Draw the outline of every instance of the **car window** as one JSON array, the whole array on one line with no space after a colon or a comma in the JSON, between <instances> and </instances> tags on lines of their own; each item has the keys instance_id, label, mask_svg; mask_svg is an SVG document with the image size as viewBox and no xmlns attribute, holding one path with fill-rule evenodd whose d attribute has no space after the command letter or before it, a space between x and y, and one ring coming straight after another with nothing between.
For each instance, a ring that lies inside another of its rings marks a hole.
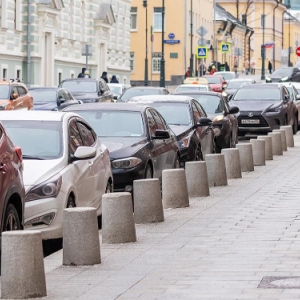
<instances>
[{"instance_id":1,"label":"car window","mask_svg":"<svg viewBox=\"0 0 300 300\"><path fill-rule=\"evenodd\" d=\"M11 99L13 100L14 99L13 94L17 94L18 96L18 91L16 86L13 86L11 92Z\"/></svg>"},{"instance_id":2,"label":"car window","mask_svg":"<svg viewBox=\"0 0 300 300\"><path fill-rule=\"evenodd\" d=\"M74 119L70 121L69 126L69 138L70 154L74 154L78 147L80 146L84 146L84 144L82 140L78 129L76 124L76 120Z\"/></svg>"},{"instance_id":3,"label":"car window","mask_svg":"<svg viewBox=\"0 0 300 300\"><path fill-rule=\"evenodd\" d=\"M0 140L1 140L3 135L3 131L1 127L0 128Z\"/></svg>"},{"instance_id":4,"label":"car window","mask_svg":"<svg viewBox=\"0 0 300 300\"><path fill-rule=\"evenodd\" d=\"M27 94L26 89L25 91L24 87L18 86L17 88L19 96L23 96Z\"/></svg>"},{"instance_id":5,"label":"car window","mask_svg":"<svg viewBox=\"0 0 300 300\"><path fill-rule=\"evenodd\" d=\"M289 95L286 90L284 86L282 89L282 98L284 101L286 95L287 97Z\"/></svg>"},{"instance_id":6,"label":"car window","mask_svg":"<svg viewBox=\"0 0 300 300\"><path fill-rule=\"evenodd\" d=\"M63 99L64 99L64 97L63 90L59 90L58 93L58 100Z\"/></svg>"},{"instance_id":7,"label":"car window","mask_svg":"<svg viewBox=\"0 0 300 300\"><path fill-rule=\"evenodd\" d=\"M194 102L193 102L191 106L192 106L192 110L194 119L194 122L197 123L200 121L200 117L201 117L199 112Z\"/></svg>"},{"instance_id":8,"label":"car window","mask_svg":"<svg viewBox=\"0 0 300 300\"><path fill-rule=\"evenodd\" d=\"M69 94L65 91L63 89L63 96L65 100L65 101L69 101L70 99Z\"/></svg>"},{"instance_id":9,"label":"car window","mask_svg":"<svg viewBox=\"0 0 300 300\"><path fill-rule=\"evenodd\" d=\"M206 117L207 116L205 111L201 105L197 102L195 102L195 104L197 108L200 113L201 118L202 117Z\"/></svg>"},{"instance_id":10,"label":"car window","mask_svg":"<svg viewBox=\"0 0 300 300\"><path fill-rule=\"evenodd\" d=\"M163 130L167 130L166 129L161 119L155 110L151 110L151 112L153 116L157 126L157 129Z\"/></svg>"},{"instance_id":11,"label":"car window","mask_svg":"<svg viewBox=\"0 0 300 300\"><path fill-rule=\"evenodd\" d=\"M155 136L155 131L158 129L155 121L153 116L152 115L148 109L146 113L148 125L149 129L149 132L151 137Z\"/></svg>"},{"instance_id":12,"label":"car window","mask_svg":"<svg viewBox=\"0 0 300 300\"><path fill-rule=\"evenodd\" d=\"M91 129L89 128L84 124L80 122L77 122L78 127L80 131L83 142L85 146L90 146L94 145L95 141L95 138L93 134Z\"/></svg>"}]
</instances>

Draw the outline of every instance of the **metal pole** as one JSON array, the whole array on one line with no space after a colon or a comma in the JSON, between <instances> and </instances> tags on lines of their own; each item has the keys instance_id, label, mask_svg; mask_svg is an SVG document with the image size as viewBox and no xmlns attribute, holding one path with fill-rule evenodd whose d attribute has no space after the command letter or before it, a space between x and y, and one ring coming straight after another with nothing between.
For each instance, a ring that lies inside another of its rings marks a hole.
<instances>
[{"instance_id":1,"label":"metal pole","mask_svg":"<svg viewBox=\"0 0 300 300\"><path fill-rule=\"evenodd\" d=\"M28 13L27 20L27 84L29 88L31 81L31 0L28 0L27 5L28 5L27 10L27 15Z\"/></svg>"},{"instance_id":2,"label":"metal pole","mask_svg":"<svg viewBox=\"0 0 300 300\"><path fill-rule=\"evenodd\" d=\"M164 50L164 25L165 11L165 7L164 0L162 0L162 49L161 58L160 75L160 87L165 87L165 67Z\"/></svg>"},{"instance_id":3,"label":"metal pole","mask_svg":"<svg viewBox=\"0 0 300 300\"><path fill-rule=\"evenodd\" d=\"M290 67L291 66L290 55L291 54L290 47L290 21L291 17L290 10L290 4L289 7L289 41L288 56L288 66Z\"/></svg>"},{"instance_id":4,"label":"metal pole","mask_svg":"<svg viewBox=\"0 0 300 300\"><path fill-rule=\"evenodd\" d=\"M148 86L148 22L147 5L147 0L143 0L143 5L146 9L146 47L145 52L146 50L145 59L145 67L144 82L144 86Z\"/></svg>"},{"instance_id":5,"label":"metal pole","mask_svg":"<svg viewBox=\"0 0 300 300\"><path fill-rule=\"evenodd\" d=\"M86 44L85 47L86 61L86 71L88 71L88 44Z\"/></svg>"},{"instance_id":6,"label":"metal pole","mask_svg":"<svg viewBox=\"0 0 300 300\"><path fill-rule=\"evenodd\" d=\"M214 16L213 29L214 33L213 31L214 43L213 43L214 45L214 59L217 63L217 41L215 33L216 33L216 0L213 0L214 10Z\"/></svg>"},{"instance_id":7,"label":"metal pole","mask_svg":"<svg viewBox=\"0 0 300 300\"><path fill-rule=\"evenodd\" d=\"M261 80L265 80L265 23L266 19L265 12L265 0L263 0L263 34L261 54L262 54L262 67Z\"/></svg>"},{"instance_id":8,"label":"metal pole","mask_svg":"<svg viewBox=\"0 0 300 300\"><path fill-rule=\"evenodd\" d=\"M191 30L190 33L190 44L191 50L190 48L191 53L190 60L190 77L193 77L193 0L191 0L191 4L190 19L191 17L190 30Z\"/></svg>"}]
</instances>

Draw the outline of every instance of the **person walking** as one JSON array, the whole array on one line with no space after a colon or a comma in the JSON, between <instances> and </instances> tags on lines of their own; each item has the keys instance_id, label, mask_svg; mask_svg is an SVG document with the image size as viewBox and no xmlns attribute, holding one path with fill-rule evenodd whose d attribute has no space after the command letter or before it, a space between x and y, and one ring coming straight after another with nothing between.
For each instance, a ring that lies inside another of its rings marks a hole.
<instances>
[{"instance_id":1,"label":"person walking","mask_svg":"<svg viewBox=\"0 0 300 300\"><path fill-rule=\"evenodd\" d=\"M86 69L87 68L82 68L82 72L78 74L78 77L76 78L84 78L85 73Z\"/></svg>"},{"instance_id":2,"label":"person walking","mask_svg":"<svg viewBox=\"0 0 300 300\"><path fill-rule=\"evenodd\" d=\"M227 62L225 62L225 71L230 71L230 70L229 66Z\"/></svg>"},{"instance_id":3,"label":"person walking","mask_svg":"<svg viewBox=\"0 0 300 300\"><path fill-rule=\"evenodd\" d=\"M189 77L190 77L190 68L189 66L185 74L185 79Z\"/></svg>"},{"instance_id":4,"label":"person walking","mask_svg":"<svg viewBox=\"0 0 300 300\"><path fill-rule=\"evenodd\" d=\"M211 70L209 74L209 75L213 75L216 71L216 69L215 65L212 65Z\"/></svg>"},{"instance_id":5,"label":"person walking","mask_svg":"<svg viewBox=\"0 0 300 300\"><path fill-rule=\"evenodd\" d=\"M108 80L107 73L108 72L104 71L101 76L102 79L107 83L108 83Z\"/></svg>"},{"instance_id":6,"label":"person walking","mask_svg":"<svg viewBox=\"0 0 300 300\"><path fill-rule=\"evenodd\" d=\"M249 60L246 59L244 62L245 74L248 75L249 71L249 69L250 65Z\"/></svg>"},{"instance_id":7,"label":"person walking","mask_svg":"<svg viewBox=\"0 0 300 300\"><path fill-rule=\"evenodd\" d=\"M116 75L113 75L111 80L110 83L119 83L119 82L116 77Z\"/></svg>"},{"instance_id":8,"label":"person walking","mask_svg":"<svg viewBox=\"0 0 300 300\"><path fill-rule=\"evenodd\" d=\"M272 69L273 69L271 61L270 62L269 60L268 65L269 74L272 74Z\"/></svg>"},{"instance_id":9,"label":"person walking","mask_svg":"<svg viewBox=\"0 0 300 300\"><path fill-rule=\"evenodd\" d=\"M198 74L201 78L204 74L205 76L206 70L206 66L204 62L203 61L202 59L198 67Z\"/></svg>"},{"instance_id":10,"label":"person walking","mask_svg":"<svg viewBox=\"0 0 300 300\"><path fill-rule=\"evenodd\" d=\"M251 60L250 64L251 66L251 74L254 75L255 75L256 61L254 57L252 57Z\"/></svg>"}]
</instances>

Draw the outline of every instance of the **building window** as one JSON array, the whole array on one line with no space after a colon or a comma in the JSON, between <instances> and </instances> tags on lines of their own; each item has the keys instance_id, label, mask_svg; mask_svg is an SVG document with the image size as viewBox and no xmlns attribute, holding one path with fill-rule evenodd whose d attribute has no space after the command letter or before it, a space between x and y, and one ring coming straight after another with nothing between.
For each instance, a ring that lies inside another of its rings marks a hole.
<instances>
[{"instance_id":1,"label":"building window","mask_svg":"<svg viewBox=\"0 0 300 300\"><path fill-rule=\"evenodd\" d=\"M261 27L266 27L266 15L261 15Z\"/></svg>"},{"instance_id":2,"label":"building window","mask_svg":"<svg viewBox=\"0 0 300 300\"><path fill-rule=\"evenodd\" d=\"M131 29L132 31L136 31L137 29L137 7L131 7Z\"/></svg>"},{"instance_id":3,"label":"building window","mask_svg":"<svg viewBox=\"0 0 300 300\"><path fill-rule=\"evenodd\" d=\"M152 73L160 73L161 57L161 53L158 53L154 52L152 56Z\"/></svg>"},{"instance_id":4,"label":"building window","mask_svg":"<svg viewBox=\"0 0 300 300\"><path fill-rule=\"evenodd\" d=\"M162 31L162 8L156 7L154 9L154 31Z\"/></svg>"},{"instance_id":5,"label":"building window","mask_svg":"<svg viewBox=\"0 0 300 300\"><path fill-rule=\"evenodd\" d=\"M21 70L17 70L16 74L16 78L19 79L21 79Z\"/></svg>"},{"instance_id":6,"label":"building window","mask_svg":"<svg viewBox=\"0 0 300 300\"><path fill-rule=\"evenodd\" d=\"M243 23L246 27L247 25L247 15L246 14L242 14L242 25Z\"/></svg>"},{"instance_id":7,"label":"building window","mask_svg":"<svg viewBox=\"0 0 300 300\"><path fill-rule=\"evenodd\" d=\"M130 71L133 72L134 70L134 52L130 52Z\"/></svg>"},{"instance_id":8,"label":"building window","mask_svg":"<svg viewBox=\"0 0 300 300\"><path fill-rule=\"evenodd\" d=\"M60 71L58 74L58 83L60 84L62 80L62 74Z\"/></svg>"},{"instance_id":9,"label":"building window","mask_svg":"<svg viewBox=\"0 0 300 300\"><path fill-rule=\"evenodd\" d=\"M1 75L3 75L3 79L7 79L7 69L3 68L3 72L2 70L3 74Z\"/></svg>"}]
</instances>

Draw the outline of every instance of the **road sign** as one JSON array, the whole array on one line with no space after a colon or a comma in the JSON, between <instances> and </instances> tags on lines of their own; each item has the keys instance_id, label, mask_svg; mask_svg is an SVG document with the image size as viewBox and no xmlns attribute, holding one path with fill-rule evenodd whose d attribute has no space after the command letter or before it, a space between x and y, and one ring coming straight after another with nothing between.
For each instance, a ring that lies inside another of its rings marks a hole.
<instances>
[{"instance_id":1,"label":"road sign","mask_svg":"<svg viewBox=\"0 0 300 300\"><path fill-rule=\"evenodd\" d=\"M221 43L221 49L220 49L222 53L229 53L230 51L230 44L228 43Z\"/></svg>"},{"instance_id":2,"label":"road sign","mask_svg":"<svg viewBox=\"0 0 300 300\"><path fill-rule=\"evenodd\" d=\"M299 47L298 46L296 50L296 54L299 58L300 56L300 46Z\"/></svg>"},{"instance_id":3,"label":"road sign","mask_svg":"<svg viewBox=\"0 0 300 300\"><path fill-rule=\"evenodd\" d=\"M208 30L203 26L202 26L198 28L196 32L197 32L200 37L201 37L205 36L208 32Z\"/></svg>"},{"instance_id":4,"label":"road sign","mask_svg":"<svg viewBox=\"0 0 300 300\"><path fill-rule=\"evenodd\" d=\"M196 57L199 58L207 58L208 56L208 47L202 46L200 46L196 48Z\"/></svg>"},{"instance_id":5,"label":"road sign","mask_svg":"<svg viewBox=\"0 0 300 300\"><path fill-rule=\"evenodd\" d=\"M205 38L202 37L198 39L198 46L206 46L207 42Z\"/></svg>"}]
</instances>

